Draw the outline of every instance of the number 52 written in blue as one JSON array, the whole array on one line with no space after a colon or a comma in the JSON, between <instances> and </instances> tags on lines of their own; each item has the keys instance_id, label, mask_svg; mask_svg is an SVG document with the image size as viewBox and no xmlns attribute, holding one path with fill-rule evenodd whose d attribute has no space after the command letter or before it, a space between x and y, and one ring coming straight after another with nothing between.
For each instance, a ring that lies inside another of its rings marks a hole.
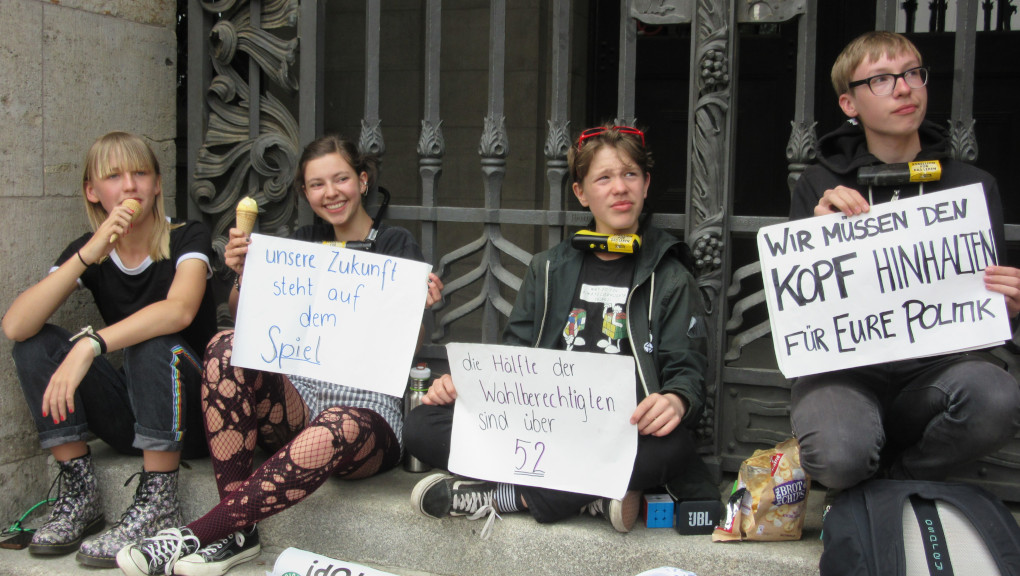
<instances>
[{"instance_id":1,"label":"number 52 written in blue","mask_svg":"<svg viewBox=\"0 0 1020 576\"><path fill-rule=\"evenodd\" d=\"M539 468L540 462L544 454L546 447L545 443L540 441L534 442L517 439L516 442L515 454L519 459L519 463L515 468L514 474L537 477L544 477L545 471Z\"/></svg>"}]
</instances>

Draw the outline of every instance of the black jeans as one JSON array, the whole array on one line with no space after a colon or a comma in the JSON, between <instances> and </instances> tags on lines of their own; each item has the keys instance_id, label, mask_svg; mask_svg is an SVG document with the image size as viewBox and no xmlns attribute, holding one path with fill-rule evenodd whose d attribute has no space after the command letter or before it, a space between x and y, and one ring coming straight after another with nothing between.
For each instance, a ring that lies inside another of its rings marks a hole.
<instances>
[{"instance_id":1,"label":"black jeans","mask_svg":"<svg viewBox=\"0 0 1020 576\"><path fill-rule=\"evenodd\" d=\"M882 465L887 466L891 477L941 481L957 467L993 452L1014 437L1020 427L1020 388L1014 378L1002 368L969 354L954 355L908 360L800 377L792 385L791 418L794 432L800 443L802 465L812 478L830 488L845 489L876 474Z\"/></svg>"},{"instance_id":2,"label":"black jeans","mask_svg":"<svg viewBox=\"0 0 1020 576\"><path fill-rule=\"evenodd\" d=\"M139 450L182 451L185 457L207 455L200 404L200 390L202 378L201 359L190 350L178 334L158 337L124 349L124 367L117 371L105 357L96 357L74 395L75 413L68 413L66 421L55 424L41 413L42 398L51 377L72 346L68 340L71 334L62 328L47 324L33 337L14 344L12 354L23 391L38 432L41 448L50 448L75 441L88 440L90 431L121 453L138 454Z\"/></svg>"},{"instance_id":3,"label":"black jeans","mask_svg":"<svg viewBox=\"0 0 1020 576\"><path fill-rule=\"evenodd\" d=\"M629 486L629 490L643 490L664 485L679 475L690 462L697 457L695 446L688 429L681 426L665 437L639 436L637 452ZM448 469L448 464L453 416L453 406L434 406L422 405L412 410L405 420L403 433L405 450L422 461L436 468ZM553 522L577 515L583 506L597 499L595 496L527 486L517 486L518 493L523 497L533 518L540 523Z\"/></svg>"}]
</instances>

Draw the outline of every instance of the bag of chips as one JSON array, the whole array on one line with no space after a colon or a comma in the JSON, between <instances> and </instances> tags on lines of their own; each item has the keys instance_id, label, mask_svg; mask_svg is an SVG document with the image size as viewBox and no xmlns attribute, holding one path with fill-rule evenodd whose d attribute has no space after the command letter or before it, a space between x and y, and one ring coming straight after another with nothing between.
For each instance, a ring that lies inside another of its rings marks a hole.
<instances>
[{"instance_id":1,"label":"bag of chips","mask_svg":"<svg viewBox=\"0 0 1020 576\"><path fill-rule=\"evenodd\" d=\"M713 531L713 541L754 540L765 541L796 540L801 537L807 498L810 488L810 479L800 466L799 445L796 439L791 438L768 450L758 450L741 465L733 491L727 503L725 521Z\"/></svg>"}]
</instances>

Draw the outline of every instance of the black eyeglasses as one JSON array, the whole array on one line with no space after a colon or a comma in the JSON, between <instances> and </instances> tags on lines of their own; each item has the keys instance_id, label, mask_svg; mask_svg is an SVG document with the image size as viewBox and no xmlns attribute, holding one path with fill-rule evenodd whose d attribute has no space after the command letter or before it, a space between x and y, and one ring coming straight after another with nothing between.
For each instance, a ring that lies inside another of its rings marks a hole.
<instances>
[{"instance_id":1,"label":"black eyeglasses","mask_svg":"<svg viewBox=\"0 0 1020 576\"><path fill-rule=\"evenodd\" d=\"M583 144L587 139L598 136L606 132L610 128L600 127L596 127L587 129L581 132L577 142L577 149L580 150ZM636 128L628 126L612 126L611 128L621 133L634 135L640 137L642 146L645 147L645 136L643 132Z\"/></svg>"},{"instance_id":2,"label":"black eyeglasses","mask_svg":"<svg viewBox=\"0 0 1020 576\"><path fill-rule=\"evenodd\" d=\"M897 79L902 78L906 85L912 88L920 88L926 85L928 77L928 69L925 67L915 67L898 74L890 73L879 74L860 80L850 82L847 87L851 89L866 83L875 96L883 96L890 95L894 91Z\"/></svg>"}]
</instances>

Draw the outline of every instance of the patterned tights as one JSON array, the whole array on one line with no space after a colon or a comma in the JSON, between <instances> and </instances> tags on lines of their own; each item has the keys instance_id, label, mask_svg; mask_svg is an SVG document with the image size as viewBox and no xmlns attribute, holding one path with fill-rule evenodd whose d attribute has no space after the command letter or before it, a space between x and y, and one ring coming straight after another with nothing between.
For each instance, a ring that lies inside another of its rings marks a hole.
<instances>
[{"instance_id":1,"label":"patterned tights","mask_svg":"<svg viewBox=\"0 0 1020 576\"><path fill-rule=\"evenodd\" d=\"M221 502L205 515L188 525L203 544L208 544L294 505L316 490L332 475L350 479L364 478L394 466L399 456L397 439L384 419L373 411L342 406L328 408L306 425L309 410L285 375L233 367L230 363L234 332L226 331L216 335L207 347L202 399L206 433ZM255 444L274 454L251 474Z\"/></svg>"}]
</instances>

